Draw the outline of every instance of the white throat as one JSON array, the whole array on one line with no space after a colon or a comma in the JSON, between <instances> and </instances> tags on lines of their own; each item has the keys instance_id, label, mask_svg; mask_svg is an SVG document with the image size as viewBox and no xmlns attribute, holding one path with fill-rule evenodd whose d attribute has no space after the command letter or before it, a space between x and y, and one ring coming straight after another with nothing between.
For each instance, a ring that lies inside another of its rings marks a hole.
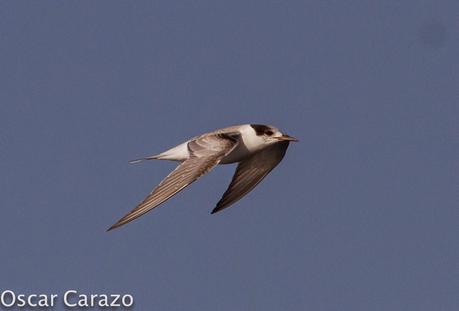
<instances>
[{"instance_id":1,"label":"white throat","mask_svg":"<svg viewBox=\"0 0 459 311\"><path fill-rule=\"evenodd\" d=\"M267 146L267 144L265 140L262 136L257 135L255 130L249 125L244 125L241 129L241 134L242 142L249 152L253 152L258 151L262 149Z\"/></svg>"}]
</instances>

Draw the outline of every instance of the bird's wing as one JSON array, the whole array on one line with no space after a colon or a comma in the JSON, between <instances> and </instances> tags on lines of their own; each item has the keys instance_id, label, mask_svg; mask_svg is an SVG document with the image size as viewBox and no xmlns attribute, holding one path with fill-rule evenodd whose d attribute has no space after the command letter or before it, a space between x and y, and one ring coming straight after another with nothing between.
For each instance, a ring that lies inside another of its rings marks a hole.
<instances>
[{"instance_id":1,"label":"bird's wing","mask_svg":"<svg viewBox=\"0 0 459 311\"><path fill-rule=\"evenodd\" d=\"M113 225L107 230L109 231L127 223L141 216L159 205L208 172L220 162L222 158L232 151L240 141L236 137L236 133L233 134L224 134L204 135L193 140L188 143L188 148L191 154L190 158L184 161L161 182L139 205Z\"/></svg>"},{"instance_id":2,"label":"bird's wing","mask_svg":"<svg viewBox=\"0 0 459 311\"><path fill-rule=\"evenodd\" d=\"M246 160L240 162L228 188L211 213L213 214L231 205L240 199L249 192L273 169L278 165L283 158L289 145L289 141L284 141L275 144L255 154Z\"/></svg>"}]
</instances>

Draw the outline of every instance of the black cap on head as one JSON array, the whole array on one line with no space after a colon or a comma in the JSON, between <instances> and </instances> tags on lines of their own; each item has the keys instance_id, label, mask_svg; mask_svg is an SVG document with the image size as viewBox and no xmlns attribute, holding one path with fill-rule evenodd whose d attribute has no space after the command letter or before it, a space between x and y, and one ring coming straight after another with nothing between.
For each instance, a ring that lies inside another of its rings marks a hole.
<instances>
[{"instance_id":1,"label":"black cap on head","mask_svg":"<svg viewBox=\"0 0 459 311\"><path fill-rule=\"evenodd\" d=\"M255 131L257 136L261 136L265 134L265 133L271 131L272 133L272 129L269 126L257 124L252 124L250 125Z\"/></svg>"}]
</instances>

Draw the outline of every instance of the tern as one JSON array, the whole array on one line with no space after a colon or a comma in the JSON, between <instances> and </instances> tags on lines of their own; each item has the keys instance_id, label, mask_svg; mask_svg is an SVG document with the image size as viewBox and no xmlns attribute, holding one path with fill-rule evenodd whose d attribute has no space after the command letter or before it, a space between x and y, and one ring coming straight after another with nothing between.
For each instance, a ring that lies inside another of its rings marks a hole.
<instances>
[{"instance_id":1,"label":"tern","mask_svg":"<svg viewBox=\"0 0 459 311\"><path fill-rule=\"evenodd\" d=\"M107 231L117 228L143 215L161 204L207 173L219 164L239 163L229 186L216 206L212 211L211 215L230 206L248 193L266 177L268 173L278 165L283 158L290 142L299 140L282 132L276 127L258 124L244 124L225 128L202 134L159 154L131 161L129 163L136 163L146 160L169 160L181 162L140 204L110 227Z\"/></svg>"}]
</instances>

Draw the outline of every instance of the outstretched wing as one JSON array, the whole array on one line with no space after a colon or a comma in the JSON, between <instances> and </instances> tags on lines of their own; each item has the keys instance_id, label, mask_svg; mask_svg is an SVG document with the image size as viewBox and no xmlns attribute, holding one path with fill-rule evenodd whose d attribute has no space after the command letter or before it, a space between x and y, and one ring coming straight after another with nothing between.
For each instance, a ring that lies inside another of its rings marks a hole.
<instances>
[{"instance_id":1,"label":"outstretched wing","mask_svg":"<svg viewBox=\"0 0 459 311\"><path fill-rule=\"evenodd\" d=\"M188 148L191 154L190 158L184 161L161 182L139 205L109 228L107 231L111 230L127 223L141 216L156 207L176 194L190 184L208 172L220 162L223 157L224 157L234 149L238 142L234 135L222 134L217 134L213 135L207 135L196 138L188 143Z\"/></svg>"},{"instance_id":2,"label":"outstretched wing","mask_svg":"<svg viewBox=\"0 0 459 311\"><path fill-rule=\"evenodd\" d=\"M239 164L228 188L216 206L212 211L211 214L218 212L231 205L240 199L249 192L273 169L278 165L283 158L289 145L289 141L284 141L275 144L255 154L248 159L239 163Z\"/></svg>"}]
</instances>

